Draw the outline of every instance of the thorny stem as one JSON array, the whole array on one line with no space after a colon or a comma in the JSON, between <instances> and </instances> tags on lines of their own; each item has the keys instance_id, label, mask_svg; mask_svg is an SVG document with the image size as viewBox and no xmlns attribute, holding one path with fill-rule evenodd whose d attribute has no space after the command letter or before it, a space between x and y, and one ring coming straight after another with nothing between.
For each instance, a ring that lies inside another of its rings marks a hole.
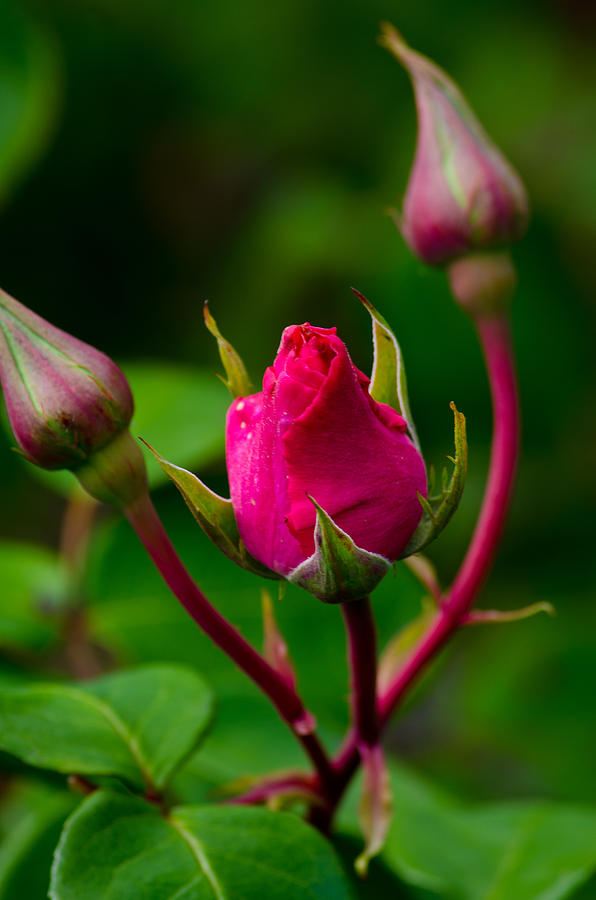
<instances>
[{"instance_id":1,"label":"thorny stem","mask_svg":"<svg viewBox=\"0 0 596 900\"><path fill-rule=\"evenodd\" d=\"M314 732L314 720L296 693L270 665L210 603L191 578L176 552L161 522L147 492L123 511L168 586L186 610L199 626L269 698L282 718L289 726L316 770L322 794L327 795L327 787L334 779L334 774L325 750Z\"/></svg>"},{"instance_id":2,"label":"thorny stem","mask_svg":"<svg viewBox=\"0 0 596 900\"><path fill-rule=\"evenodd\" d=\"M516 376L509 324L506 315L478 315L476 324L486 363L493 405L493 435L488 478L480 514L467 553L451 587L442 598L436 614L425 633L416 645L389 687L376 701L381 725L385 725L406 692L417 679L429 662L463 623L491 567L503 529L514 480L519 438L519 419ZM337 803L358 765L359 760L357 732L352 728L333 763L337 776Z\"/></svg>"}]
</instances>

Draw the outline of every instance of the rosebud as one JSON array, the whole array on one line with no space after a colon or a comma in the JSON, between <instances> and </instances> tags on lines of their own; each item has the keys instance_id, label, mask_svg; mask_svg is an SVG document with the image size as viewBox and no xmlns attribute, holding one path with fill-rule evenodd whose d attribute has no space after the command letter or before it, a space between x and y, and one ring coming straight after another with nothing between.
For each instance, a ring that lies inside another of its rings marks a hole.
<instances>
[{"instance_id":1,"label":"rosebud","mask_svg":"<svg viewBox=\"0 0 596 900\"><path fill-rule=\"evenodd\" d=\"M426 264L443 264L474 251L504 246L520 238L527 227L529 213L527 196L520 178L485 132L458 88L445 72L428 59L411 49L391 26L385 24L381 41L405 67L413 84L418 116L418 136L415 157L405 197L401 225L403 236L414 253Z\"/></svg>"},{"instance_id":2,"label":"rosebud","mask_svg":"<svg viewBox=\"0 0 596 900\"><path fill-rule=\"evenodd\" d=\"M319 328L307 324L286 328L274 364L265 371L262 392L235 400L227 417L226 452L232 502L240 537L248 553L275 572L298 582L326 600L348 599L360 590L354 582L327 590L329 571L318 580L319 587L313 588L313 564L321 548L328 563L335 553L352 555L358 582L369 564L375 584L406 547L423 512L417 493L426 496L426 477L423 459L408 435L406 421L391 406L374 400L369 393L369 379L355 367L334 328ZM304 571L304 580L294 576Z\"/></svg>"},{"instance_id":3,"label":"rosebud","mask_svg":"<svg viewBox=\"0 0 596 900\"><path fill-rule=\"evenodd\" d=\"M112 360L99 351L55 327L0 290L0 376L9 420L16 439L27 460L45 469L70 469L76 472L85 487L97 498L111 502L129 502L144 484L144 462L127 429L133 413L133 398L125 376Z\"/></svg>"}]
</instances>

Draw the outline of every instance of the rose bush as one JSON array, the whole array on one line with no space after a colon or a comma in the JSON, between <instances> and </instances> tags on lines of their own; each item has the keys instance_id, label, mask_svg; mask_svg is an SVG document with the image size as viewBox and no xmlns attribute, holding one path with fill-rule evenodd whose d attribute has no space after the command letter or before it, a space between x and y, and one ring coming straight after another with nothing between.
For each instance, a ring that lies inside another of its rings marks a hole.
<instances>
[{"instance_id":1,"label":"rose bush","mask_svg":"<svg viewBox=\"0 0 596 900\"><path fill-rule=\"evenodd\" d=\"M423 459L409 437L405 420L392 407L374 400L368 392L369 380L353 363L335 328L320 328L306 324L285 328L276 360L265 372L262 392L235 400L227 416L226 453L231 497L241 539L252 556L277 573L286 576L314 553L315 500L358 547L392 561L397 559L417 527L422 511L417 493L426 496L426 474Z\"/></svg>"}]
</instances>

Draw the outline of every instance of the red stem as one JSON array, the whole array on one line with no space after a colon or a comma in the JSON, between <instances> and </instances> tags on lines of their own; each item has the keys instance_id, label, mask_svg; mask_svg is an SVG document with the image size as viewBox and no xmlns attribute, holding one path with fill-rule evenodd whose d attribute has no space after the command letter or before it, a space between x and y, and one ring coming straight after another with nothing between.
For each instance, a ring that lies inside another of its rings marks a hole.
<instances>
[{"instance_id":1,"label":"red stem","mask_svg":"<svg viewBox=\"0 0 596 900\"><path fill-rule=\"evenodd\" d=\"M379 735L379 722L376 703L377 649L376 628L369 598L365 598L341 604L348 640L348 655L350 666L352 689L351 699L353 715L353 723L359 744L371 747L378 743Z\"/></svg>"},{"instance_id":2,"label":"red stem","mask_svg":"<svg viewBox=\"0 0 596 900\"><path fill-rule=\"evenodd\" d=\"M314 766L323 789L335 778L327 755L314 731L314 721L298 696L278 673L233 627L209 602L191 578L177 554L161 522L149 496L145 494L127 508L124 513L170 589L197 624L269 698L282 718L290 727Z\"/></svg>"},{"instance_id":3,"label":"red stem","mask_svg":"<svg viewBox=\"0 0 596 900\"><path fill-rule=\"evenodd\" d=\"M493 405L493 435L489 473L481 510L469 548L452 585L430 625L385 693L378 698L378 711L382 726L386 724L399 702L430 661L462 623L489 571L502 533L512 491L516 465L519 437L519 417L515 368L509 325L505 316L479 316L476 324L486 363ZM340 796L358 765L357 733L352 729L333 762L338 778Z\"/></svg>"},{"instance_id":4,"label":"red stem","mask_svg":"<svg viewBox=\"0 0 596 900\"><path fill-rule=\"evenodd\" d=\"M267 780L255 785L244 792L225 801L229 805L253 805L265 803L269 800L281 795L294 793L298 796L302 795L307 799L320 802L316 784L312 777L296 773Z\"/></svg>"}]
</instances>

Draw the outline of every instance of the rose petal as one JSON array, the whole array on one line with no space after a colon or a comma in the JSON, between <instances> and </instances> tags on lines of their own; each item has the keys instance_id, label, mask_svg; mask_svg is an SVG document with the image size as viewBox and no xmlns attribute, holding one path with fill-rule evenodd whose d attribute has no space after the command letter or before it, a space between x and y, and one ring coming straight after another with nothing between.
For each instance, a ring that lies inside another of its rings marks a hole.
<instances>
[{"instance_id":1,"label":"rose petal","mask_svg":"<svg viewBox=\"0 0 596 900\"><path fill-rule=\"evenodd\" d=\"M283 434L283 453L289 477L288 490L290 501L288 524L299 542L305 557L314 552L313 532L316 513L305 495L310 493L342 529L348 533L359 547L382 555L389 559L396 559L407 543L422 514L416 491L426 493L426 475L421 457L403 430L403 421L396 412L392 415L369 398L342 342L332 338L337 354L330 367L328 378L311 405Z\"/></svg>"}]
</instances>

